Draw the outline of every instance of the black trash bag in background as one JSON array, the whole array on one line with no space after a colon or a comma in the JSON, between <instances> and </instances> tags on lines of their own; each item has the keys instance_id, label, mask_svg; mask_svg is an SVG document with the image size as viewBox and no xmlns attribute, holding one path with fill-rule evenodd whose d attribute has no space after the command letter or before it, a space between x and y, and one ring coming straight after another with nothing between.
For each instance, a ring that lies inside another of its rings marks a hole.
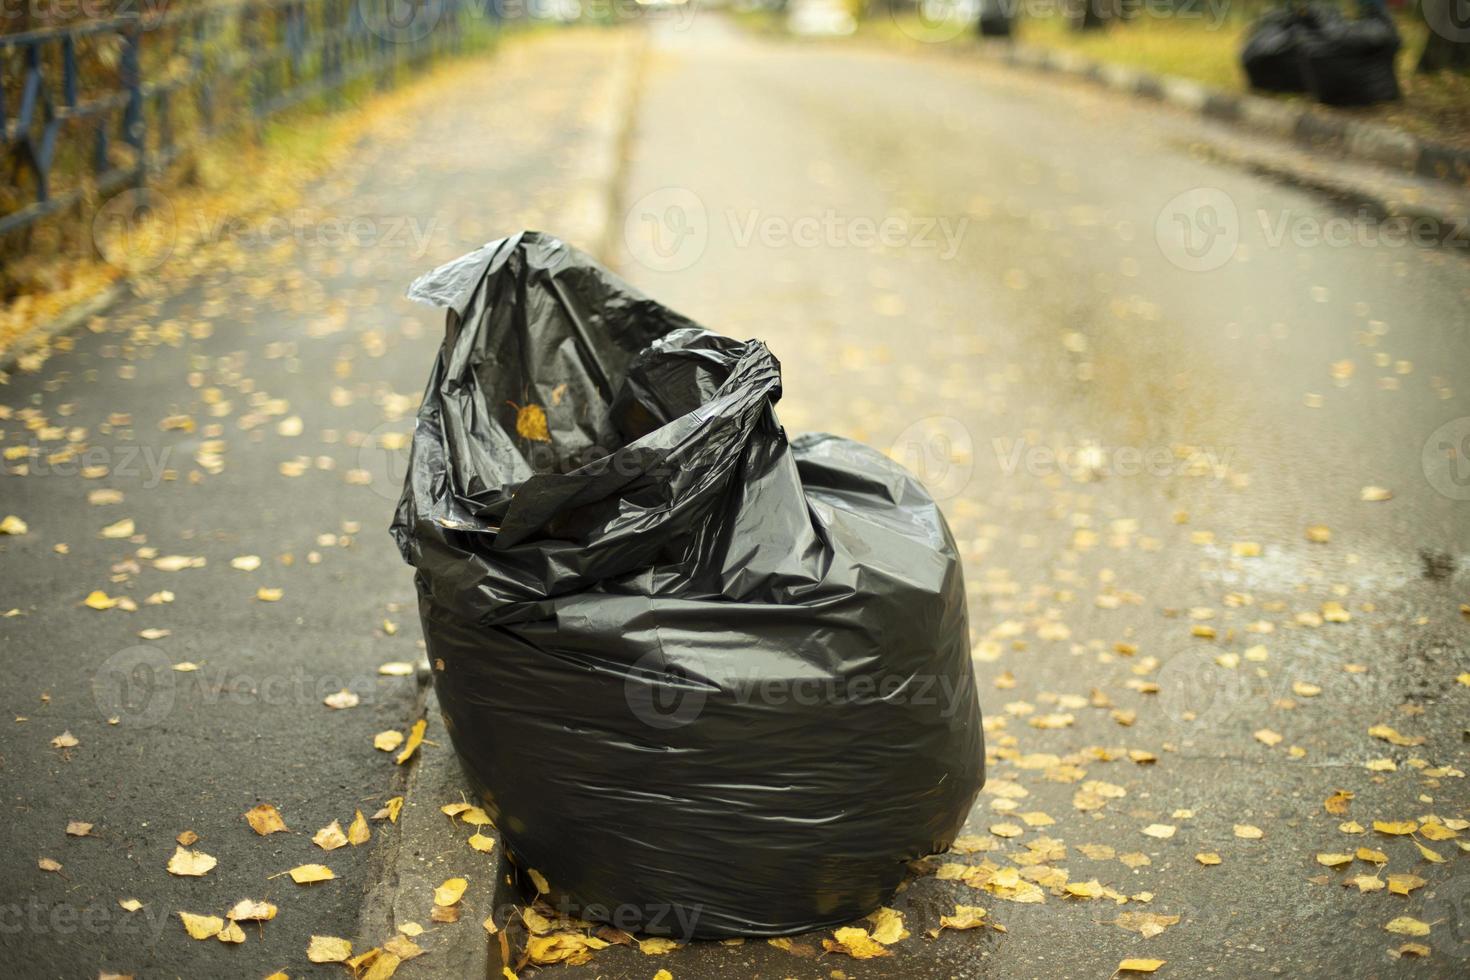
<instances>
[{"instance_id":1,"label":"black trash bag in background","mask_svg":"<svg viewBox=\"0 0 1470 980\"><path fill-rule=\"evenodd\" d=\"M1319 102L1330 105L1364 105L1399 99L1400 92L1395 73L1395 56L1401 45L1400 36L1391 18L1385 11L1376 8L1355 19L1338 19L1313 32L1304 34L1299 47L1303 76L1308 90Z\"/></svg>"},{"instance_id":2,"label":"black trash bag in background","mask_svg":"<svg viewBox=\"0 0 1470 980\"><path fill-rule=\"evenodd\" d=\"M1306 4L1268 10L1253 23L1240 55L1242 66L1253 89L1276 92L1306 92L1308 88L1299 49L1304 38L1342 20L1341 14L1335 7L1323 4Z\"/></svg>"},{"instance_id":3,"label":"black trash bag in background","mask_svg":"<svg viewBox=\"0 0 1470 980\"><path fill-rule=\"evenodd\" d=\"M906 861L947 848L984 781L982 731L970 655L961 561L942 514L916 479L877 451L827 434L788 440L773 411L782 389L778 362L762 343L719 337L643 296L581 253L550 236L528 232L490 244L419 279L409 295L448 308L448 327L418 414L404 492L391 530L415 577L433 677L452 739L513 860L547 879L552 904L590 919L682 938L776 935L848 922L883 904L904 876Z\"/></svg>"}]
</instances>

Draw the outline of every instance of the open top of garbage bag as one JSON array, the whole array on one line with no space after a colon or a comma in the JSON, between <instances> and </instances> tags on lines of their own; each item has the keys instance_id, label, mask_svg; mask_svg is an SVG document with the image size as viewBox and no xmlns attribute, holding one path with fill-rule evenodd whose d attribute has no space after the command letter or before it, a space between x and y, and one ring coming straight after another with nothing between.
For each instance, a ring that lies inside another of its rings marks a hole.
<instances>
[{"instance_id":1,"label":"open top of garbage bag","mask_svg":"<svg viewBox=\"0 0 1470 980\"><path fill-rule=\"evenodd\" d=\"M763 343L722 337L659 305L554 237L528 232L489 245L418 280L410 295L448 307L447 328L416 422L409 468L392 531L415 575L426 642L447 729L510 855L545 878L559 907L594 920L687 938L779 934L856 919L877 907L902 879L907 861L949 846L983 781L983 743L969 648L962 569L943 515L917 480L879 452L822 434L788 442L773 409L781 393L780 365Z\"/></svg>"}]
</instances>

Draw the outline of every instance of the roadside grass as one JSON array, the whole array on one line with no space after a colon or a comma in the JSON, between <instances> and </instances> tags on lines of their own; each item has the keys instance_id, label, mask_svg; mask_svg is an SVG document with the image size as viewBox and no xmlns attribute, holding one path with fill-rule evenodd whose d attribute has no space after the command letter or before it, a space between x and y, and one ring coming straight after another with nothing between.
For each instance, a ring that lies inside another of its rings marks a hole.
<instances>
[{"instance_id":1,"label":"roadside grass","mask_svg":"<svg viewBox=\"0 0 1470 980\"><path fill-rule=\"evenodd\" d=\"M72 212L41 222L24 254L7 263L6 275L19 286L18 295L0 307L0 356L17 352L16 367L34 371L51 349L35 335L39 329L100 296L120 280L130 279L145 290L155 281L187 273L202 249L223 244L212 240L209 229L242 226L298 206L312 181L328 174L349 155L355 143L379 126L390 125L407 108L456 83L467 66L493 55L501 39L491 35L469 52L441 59L389 89L380 89L370 80L361 80L333 95L310 100L267 121L257 130L247 126L196 144L173 167L150 183L148 195L167 204L119 231L93 219L103 201L90 201ZM514 38L542 33L516 30ZM70 341L58 337L57 347Z\"/></svg>"},{"instance_id":2,"label":"roadside grass","mask_svg":"<svg viewBox=\"0 0 1470 980\"><path fill-rule=\"evenodd\" d=\"M1015 38L1021 44L1075 52L1094 60L1192 79L1219 89L1236 92L1249 91L1238 57L1252 19L1234 16L1215 22L1206 15L1189 19L1142 17L1095 31L1073 31L1061 17L1024 18L1017 24ZM1416 15L1400 15L1395 19L1403 41L1396 63L1403 101L1359 108L1315 107L1323 113L1338 113L1399 128L1424 139L1470 149L1470 76L1445 71L1432 76L1418 76L1413 70L1425 42L1427 27ZM861 24L860 33L874 38L925 47L914 39L927 36L919 23L874 16ZM973 44L976 38L968 28L944 43ZM1267 97L1309 102L1309 96L1255 93Z\"/></svg>"}]
</instances>

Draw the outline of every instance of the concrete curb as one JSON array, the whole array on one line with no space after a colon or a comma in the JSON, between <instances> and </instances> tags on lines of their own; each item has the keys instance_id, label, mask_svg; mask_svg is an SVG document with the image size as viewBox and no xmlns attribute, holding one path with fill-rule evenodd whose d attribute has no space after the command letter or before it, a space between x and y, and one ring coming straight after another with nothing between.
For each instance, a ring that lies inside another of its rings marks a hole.
<instances>
[{"instance_id":1,"label":"concrete curb","mask_svg":"<svg viewBox=\"0 0 1470 980\"><path fill-rule=\"evenodd\" d=\"M6 346L0 346L0 376L12 370L24 356L34 351L46 340L55 335L66 333L93 316L103 312L131 290L131 283L125 278L116 281L101 291L75 304L50 321L38 324L17 337Z\"/></svg>"},{"instance_id":2,"label":"concrete curb","mask_svg":"<svg viewBox=\"0 0 1470 980\"><path fill-rule=\"evenodd\" d=\"M496 841L493 852L485 855L467 846L472 828L443 814L440 807L456 802L475 802L443 724L439 705L424 671L423 697L417 706L427 723L425 741L402 786L403 805L396 825L383 825L379 832L394 837L378 879L364 899L353 947L364 950L385 942L413 922L425 930L413 939L427 954L401 964L398 977L489 977L501 974L500 945L482 924L490 916L501 928L518 899L511 885L509 866L494 828L482 828L483 835ZM448 878L463 877L470 883L457 907L461 918L452 924L431 921L434 890Z\"/></svg>"},{"instance_id":3,"label":"concrete curb","mask_svg":"<svg viewBox=\"0 0 1470 980\"><path fill-rule=\"evenodd\" d=\"M974 51L986 58L1014 66L1087 79L1110 89L1170 104L1188 112L1225 121L1293 142L1304 148L1397 169L1410 174L1463 187L1470 186L1470 151L1422 140L1406 132L1380 124L1349 119L1306 105L1215 89L1188 79L1151 73L1129 67L1098 62L1072 52L1038 48L1012 42L980 40L970 45L944 46L955 53Z\"/></svg>"},{"instance_id":4,"label":"concrete curb","mask_svg":"<svg viewBox=\"0 0 1470 980\"><path fill-rule=\"evenodd\" d=\"M492 854L476 853L465 844L471 829L445 816L439 807L464 800L473 803L468 782L445 730L426 667L419 680L423 686L414 717L427 719L426 740L402 787L403 807L376 883L364 897L355 945L363 949L391 938L408 922L426 927L416 941L429 954L401 964L397 977L501 977L506 947L482 925L489 916L502 931L523 900L513 881L515 873L493 827L482 831L497 842ZM615 257L620 191L646 48L642 33L620 53L613 68L606 107L590 125L590 145L573 176L567 204L575 227L558 231L593 244L599 258L610 264ZM450 876L469 879L459 922L440 924L430 922L433 889Z\"/></svg>"}]
</instances>

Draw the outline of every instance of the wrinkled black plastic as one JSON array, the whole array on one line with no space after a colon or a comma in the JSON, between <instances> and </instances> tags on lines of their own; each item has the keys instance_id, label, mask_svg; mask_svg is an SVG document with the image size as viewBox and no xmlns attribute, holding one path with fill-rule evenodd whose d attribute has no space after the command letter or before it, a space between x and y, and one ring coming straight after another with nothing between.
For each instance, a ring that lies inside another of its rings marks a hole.
<instances>
[{"instance_id":1,"label":"wrinkled black plastic","mask_svg":"<svg viewBox=\"0 0 1470 980\"><path fill-rule=\"evenodd\" d=\"M642 295L582 254L550 236L528 232L486 246L418 280L409 295L448 308L448 328L419 413L393 534L416 575L423 627L447 728L513 858L550 881L552 901L588 918L683 937L774 935L850 921L882 904L901 880L908 860L947 848L983 783L983 738L970 658L962 567L945 520L918 481L877 451L827 434L788 441L773 409L781 391L779 364L763 344L714 335Z\"/></svg>"},{"instance_id":2,"label":"wrinkled black plastic","mask_svg":"<svg viewBox=\"0 0 1470 980\"><path fill-rule=\"evenodd\" d=\"M1255 22L1241 53L1241 63L1253 88L1278 92L1310 92L1320 103L1335 105L1359 105L1396 99L1400 96L1393 63L1401 40L1391 18L1381 10L1367 10L1358 19L1345 19L1335 7L1323 4L1306 4L1268 11Z\"/></svg>"},{"instance_id":3,"label":"wrinkled black plastic","mask_svg":"<svg viewBox=\"0 0 1470 980\"><path fill-rule=\"evenodd\" d=\"M1397 29L1387 13L1381 11L1351 20L1338 19L1321 30L1303 36L1300 49L1307 90L1320 102L1331 105L1363 105L1399 99L1400 93L1395 74L1394 61L1401 42Z\"/></svg>"},{"instance_id":4,"label":"wrinkled black plastic","mask_svg":"<svg viewBox=\"0 0 1470 980\"><path fill-rule=\"evenodd\" d=\"M1336 7L1323 4L1304 4L1268 10L1254 22L1241 52L1241 62L1253 89L1278 92L1304 92L1308 91L1300 49L1303 39L1343 20Z\"/></svg>"}]
</instances>

